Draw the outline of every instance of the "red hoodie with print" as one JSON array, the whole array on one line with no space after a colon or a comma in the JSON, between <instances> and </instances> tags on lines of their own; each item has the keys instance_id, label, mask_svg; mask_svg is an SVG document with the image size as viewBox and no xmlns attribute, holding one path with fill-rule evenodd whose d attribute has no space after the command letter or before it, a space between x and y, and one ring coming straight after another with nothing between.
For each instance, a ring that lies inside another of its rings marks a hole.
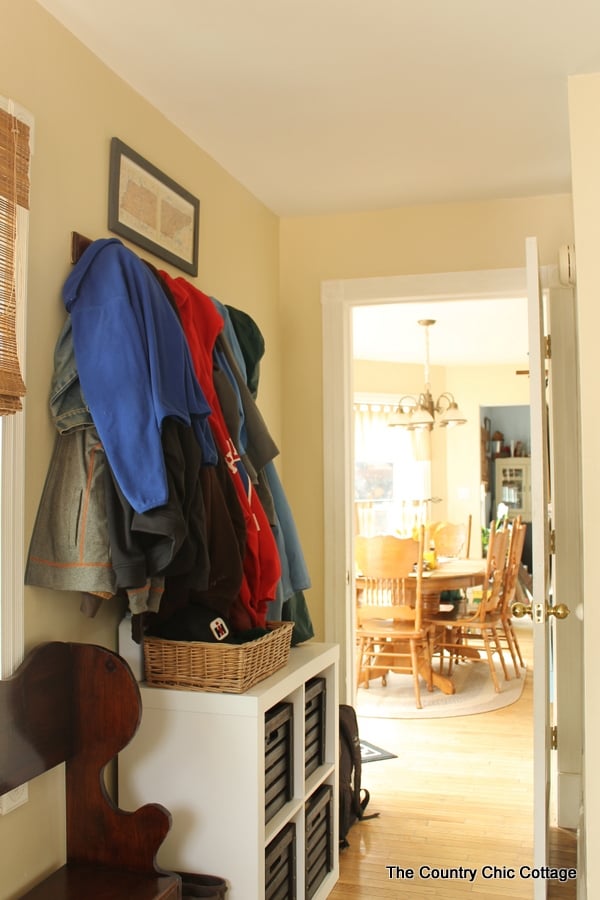
<instances>
[{"instance_id":1,"label":"red hoodie with print","mask_svg":"<svg viewBox=\"0 0 600 900\"><path fill-rule=\"evenodd\" d=\"M269 522L258 496L248 476L227 428L214 385L213 377L214 361L213 351L217 337L223 329L224 322L211 298L182 278L173 278L162 270L159 275L164 279L176 302L198 380L212 411L208 418L216 444L225 459L244 513L247 533L246 550L244 561L244 577L240 593L240 608L231 609L230 617L233 628L239 631L265 624L267 604L274 599L281 572L279 553Z\"/></svg>"}]
</instances>

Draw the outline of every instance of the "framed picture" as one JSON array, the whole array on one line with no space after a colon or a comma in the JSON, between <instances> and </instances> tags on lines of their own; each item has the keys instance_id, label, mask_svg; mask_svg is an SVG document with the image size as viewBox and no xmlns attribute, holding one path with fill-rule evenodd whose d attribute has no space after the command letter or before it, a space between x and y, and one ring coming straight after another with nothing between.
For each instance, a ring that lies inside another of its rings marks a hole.
<instances>
[{"instance_id":1,"label":"framed picture","mask_svg":"<svg viewBox=\"0 0 600 900\"><path fill-rule=\"evenodd\" d=\"M198 274L199 200L117 138L112 138L110 157L108 229L123 237L193 276Z\"/></svg>"}]
</instances>

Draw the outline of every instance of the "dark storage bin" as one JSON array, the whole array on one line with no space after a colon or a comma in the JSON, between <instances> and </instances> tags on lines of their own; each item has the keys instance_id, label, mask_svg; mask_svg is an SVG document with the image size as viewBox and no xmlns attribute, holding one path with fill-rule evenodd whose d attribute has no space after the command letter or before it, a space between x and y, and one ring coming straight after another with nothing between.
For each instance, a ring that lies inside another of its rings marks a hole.
<instances>
[{"instance_id":1,"label":"dark storage bin","mask_svg":"<svg viewBox=\"0 0 600 900\"><path fill-rule=\"evenodd\" d=\"M291 703L281 703L274 707L265 714L265 821L267 822L293 797L293 707Z\"/></svg>"},{"instance_id":2,"label":"dark storage bin","mask_svg":"<svg viewBox=\"0 0 600 900\"><path fill-rule=\"evenodd\" d=\"M325 726L326 678L316 677L307 682L305 688L305 776L307 777L325 762Z\"/></svg>"},{"instance_id":3,"label":"dark storage bin","mask_svg":"<svg viewBox=\"0 0 600 900\"><path fill-rule=\"evenodd\" d=\"M288 823L266 848L265 857L265 900L296 900L296 848L295 827L294 823Z\"/></svg>"},{"instance_id":4,"label":"dark storage bin","mask_svg":"<svg viewBox=\"0 0 600 900\"><path fill-rule=\"evenodd\" d=\"M333 869L333 786L325 784L321 786L307 801L305 811L306 875L306 900L310 900L314 895L325 877Z\"/></svg>"},{"instance_id":5,"label":"dark storage bin","mask_svg":"<svg viewBox=\"0 0 600 900\"><path fill-rule=\"evenodd\" d=\"M227 883L223 878L211 875L180 872L178 872L182 879L182 900L192 900L192 898L205 898L205 900L226 900L228 893Z\"/></svg>"}]
</instances>

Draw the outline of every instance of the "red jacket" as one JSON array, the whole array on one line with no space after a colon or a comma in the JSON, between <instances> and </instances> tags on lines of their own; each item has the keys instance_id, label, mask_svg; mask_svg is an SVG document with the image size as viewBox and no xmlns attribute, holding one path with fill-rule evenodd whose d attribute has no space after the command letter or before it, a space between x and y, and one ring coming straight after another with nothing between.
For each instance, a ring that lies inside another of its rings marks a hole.
<instances>
[{"instance_id":1,"label":"red jacket","mask_svg":"<svg viewBox=\"0 0 600 900\"><path fill-rule=\"evenodd\" d=\"M176 302L189 346L196 375L212 411L209 420L215 442L225 459L244 513L247 532L246 551L244 561L244 577L240 594L240 607L231 610L230 617L233 627L240 630L265 624L267 604L274 599L281 573L280 558L270 524L257 494L245 470L226 426L213 381L214 357L213 351L216 340L224 326L223 320L211 299L183 278L174 279L161 270L160 275L166 282Z\"/></svg>"}]
</instances>

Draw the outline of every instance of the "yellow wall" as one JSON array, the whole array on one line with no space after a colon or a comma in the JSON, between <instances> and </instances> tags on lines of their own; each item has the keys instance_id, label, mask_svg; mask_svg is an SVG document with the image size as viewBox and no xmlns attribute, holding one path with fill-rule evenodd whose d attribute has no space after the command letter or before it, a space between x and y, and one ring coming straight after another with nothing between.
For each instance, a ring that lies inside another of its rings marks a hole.
<instances>
[{"instance_id":1,"label":"yellow wall","mask_svg":"<svg viewBox=\"0 0 600 900\"><path fill-rule=\"evenodd\" d=\"M107 236L107 192L110 137L119 137L200 199L200 238L198 287L218 299L251 313L264 333L267 349L261 370L260 407L277 443L281 437L280 345L278 311L278 219L205 154L95 58L32 0L0 0L4 41L0 61L0 93L30 110L35 120L35 150L32 163L27 340L26 463L26 542L30 535L52 449L53 435L47 404L55 341L65 316L60 289L70 269L69 251L70 233L75 229L93 238ZM30 802L0 820L0 900L14 897L41 874L63 861L62 778L53 774L36 779L30 786ZM25 588L25 646L49 639L81 640L115 647L118 606L108 602L93 621L80 614L78 595Z\"/></svg>"},{"instance_id":2,"label":"yellow wall","mask_svg":"<svg viewBox=\"0 0 600 900\"><path fill-rule=\"evenodd\" d=\"M323 523L321 282L326 280L523 267L525 263L525 237L535 235L538 239L541 265L556 265L558 247L573 240L572 210L570 194L475 203L427 205L356 214L284 218L281 223L281 289L282 347L284 356L283 383L285 402L283 459L285 482L312 575L311 610L321 637L324 629L323 564Z\"/></svg>"},{"instance_id":3,"label":"yellow wall","mask_svg":"<svg viewBox=\"0 0 600 900\"><path fill-rule=\"evenodd\" d=\"M600 723L598 718L595 666L598 650L594 637L600 633L600 608L597 601L598 587L594 564L598 554L597 524L600 499L600 480L598 476L598 461L600 457L600 425L595 410L598 394L598 335L600 331L600 256L598 252L600 233L598 211L600 207L600 169L598 162L600 151L600 74L570 78L569 87L573 195L576 249L581 408L584 583L585 618L584 643L587 688L584 700L585 720L585 806L587 841L587 897L597 897L600 891L600 861L595 850L600 840L600 774L597 763L597 749L600 742Z\"/></svg>"}]
</instances>

